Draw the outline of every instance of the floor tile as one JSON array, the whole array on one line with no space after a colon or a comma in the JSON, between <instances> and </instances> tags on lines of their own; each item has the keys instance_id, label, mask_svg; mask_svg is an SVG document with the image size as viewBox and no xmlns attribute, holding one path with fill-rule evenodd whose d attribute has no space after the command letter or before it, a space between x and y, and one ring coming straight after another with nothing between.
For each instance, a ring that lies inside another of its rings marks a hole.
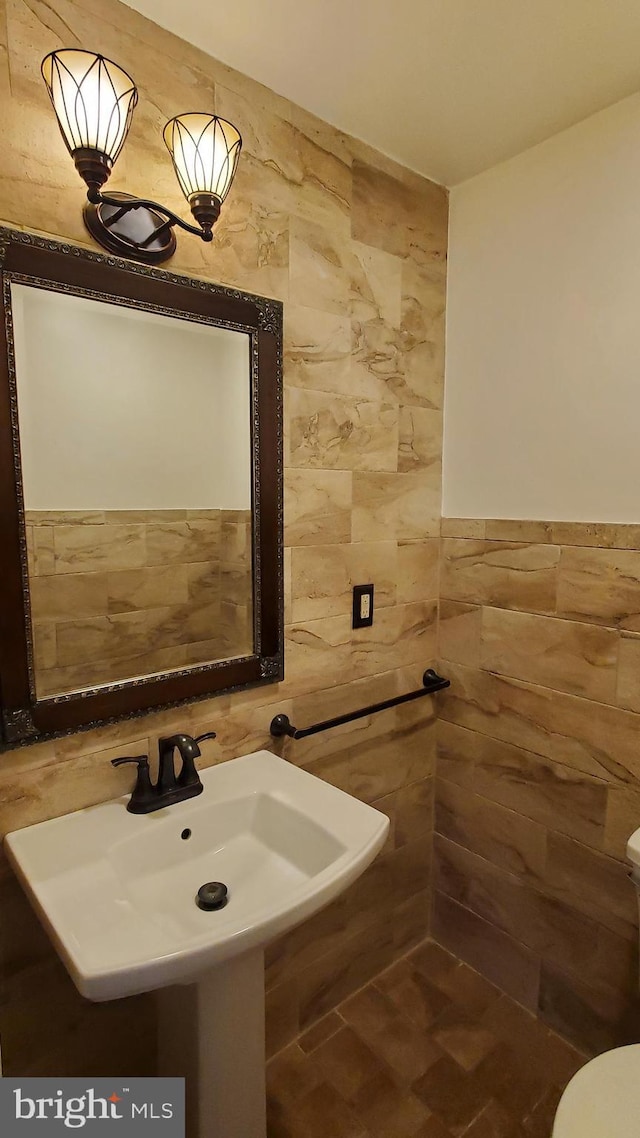
<instances>
[{"instance_id":1,"label":"floor tile","mask_svg":"<svg viewBox=\"0 0 640 1138\"><path fill-rule=\"evenodd\" d=\"M428 1028L445 1008L449 1007L451 1002L448 996L429 981L425 975L411 966L407 960L402 960L375 979L374 986L390 999L397 1009L422 1028Z\"/></svg>"},{"instance_id":2,"label":"floor tile","mask_svg":"<svg viewBox=\"0 0 640 1138\"><path fill-rule=\"evenodd\" d=\"M306 1053L312 1052L317 1047L341 1029L344 1025L344 1020L337 1012L331 1011L300 1036L299 1043L300 1048Z\"/></svg>"},{"instance_id":3,"label":"floor tile","mask_svg":"<svg viewBox=\"0 0 640 1138\"><path fill-rule=\"evenodd\" d=\"M541 1098L546 1088L546 1077L544 1071L535 1065L526 1065L521 1062L517 1052L502 1042L479 1064L470 1077L482 1098L497 1100L518 1118L523 1118L532 1111Z\"/></svg>"},{"instance_id":4,"label":"floor tile","mask_svg":"<svg viewBox=\"0 0 640 1138\"><path fill-rule=\"evenodd\" d=\"M346 1025L336 1034L319 1047L313 1054L313 1063L321 1070L325 1080L331 1084L347 1100L354 1099L365 1085L374 1081L385 1074L384 1066L375 1053L364 1043L350 1026Z\"/></svg>"},{"instance_id":5,"label":"floor tile","mask_svg":"<svg viewBox=\"0 0 640 1138\"><path fill-rule=\"evenodd\" d=\"M523 1130L527 1138L549 1138L552 1131L555 1115L562 1092L560 1088L554 1087L546 1092L524 1123Z\"/></svg>"},{"instance_id":6,"label":"floor tile","mask_svg":"<svg viewBox=\"0 0 640 1138\"><path fill-rule=\"evenodd\" d=\"M446 983L447 979L452 972L459 967L460 962L450 953L439 945L432 941L426 941L411 952L407 958L408 962L422 973L437 987L442 987L442 982Z\"/></svg>"},{"instance_id":7,"label":"floor tile","mask_svg":"<svg viewBox=\"0 0 640 1138\"><path fill-rule=\"evenodd\" d=\"M451 1133L435 1115L431 1115L427 1121L416 1133L414 1138L452 1138Z\"/></svg>"},{"instance_id":8,"label":"floor tile","mask_svg":"<svg viewBox=\"0 0 640 1138\"><path fill-rule=\"evenodd\" d=\"M440 1057L441 1052L428 1034L422 1031L412 1022L398 1013L393 1005L372 986L363 990L343 1005L342 1012L345 1018L397 1076L408 1084L424 1073Z\"/></svg>"},{"instance_id":9,"label":"floor tile","mask_svg":"<svg viewBox=\"0 0 640 1138\"><path fill-rule=\"evenodd\" d=\"M562 1089L587 1058L473 970L433 942L427 940L325 1016L270 1061L267 1067L268 1107L268 1138L549 1138Z\"/></svg>"},{"instance_id":10,"label":"floor tile","mask_svg":"<svg viewBox=\"0 0 640 1138\"><path fill-rule=\"evenodd\" d=\"M353 1138L369 1138L363 1123L330 1085L320 1084L316 1088L298 1100L290 1107L286 1121L291 1133L306 1138Z\"/></svg>"},{"instance_id":11,"label":"floor tile","mask_svg":"<svg viewBox=\"0 0 640 1138\"><path fill-rule=\"evenodd\" d=\"M429 1116L429 1112L425 1105L405 1087L398 1087L391 1077L383 1074L363 1087L354 1104L357 1113L363 1120L373 1138L414 1138L416 1132Z\"/></svg>"},{"instance_id":12,"label":"floor tile","mask_svg":"<svg viewBox=\"0 0 640 1138\"><path fill-rule=\"evenodd\" d=\"M503 1106L491 1100L484 1108L480 1114L465 1133L464 1138L524 1138L522 1126Z\"/></svg>"},{"instance_id":13,"label":"floor tile","mask_svg":"<svg viewBox=\"0 0 640 1138\"><path fill-rule=\"evenodd\" d=\"M412 1090L427 1106L430 1110L440 1118L453 1135L461 1135L479 1115L486 1104L488 1096L484 1094L484 1088L471 1079L450 1056L445 1056L436 1063L419 1079L413 1085Z\"/></svg>"},{"instance_id":14,"label":"floor tile","mask_svg":"<svg viewBox=\"0 0 640 1138\"><path fill-rule=\"evenodd\" d=\"M270 1061L267 1068L268 1076L268 1089L275 1100L286 1104L290 1104L314 1088L321 1080L321 1076L317 1066L310 1061L295 1043L288 1046Z\"/></svg>"},{"instance_id":15,"label":"floor tile","mask_svg":"<svg viewBox=\"0 0 640 1138\"><path fill-rule=\"evenodd\" d=\"M431 1038L466 1071L471 1071L498 1046L499 1040L487 1028L454 1005L446 1009L430 1027Z\"/></svg>"}]
</instances>

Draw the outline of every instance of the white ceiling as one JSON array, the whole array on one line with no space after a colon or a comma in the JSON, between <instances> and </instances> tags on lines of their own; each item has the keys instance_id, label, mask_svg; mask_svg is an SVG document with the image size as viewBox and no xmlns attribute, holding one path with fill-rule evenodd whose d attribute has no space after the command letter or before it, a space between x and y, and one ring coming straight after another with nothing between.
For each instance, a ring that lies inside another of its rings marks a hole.
<instances>
[{"instance_id":1,"label":"white ceiling","mask_svg":"<svg viewBox=\"0 0 640 1138\"><path fill-rule=\"evenodd\" d=\"M130 6L216 57L414 169L448 186L457 183L577 122L640 88L640 3L636 0L224 0L125 0Z\"/></svg>"}]
</instances>

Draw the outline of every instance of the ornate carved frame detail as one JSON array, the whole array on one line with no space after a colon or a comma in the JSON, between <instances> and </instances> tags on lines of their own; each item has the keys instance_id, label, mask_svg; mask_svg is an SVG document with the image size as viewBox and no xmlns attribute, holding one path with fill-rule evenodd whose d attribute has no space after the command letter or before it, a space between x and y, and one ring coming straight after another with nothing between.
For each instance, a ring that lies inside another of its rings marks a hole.
<instances>
[{"instance_id":1,"label":"ornate carved frame detail","mask_svg":"<svg viewBox=\"0 0 640 1138\"><path fill-rule=\"evenodd\" d=\"M283 625L282 388L282 304L275 301L21 232L0 228L0 276L3 318L0 324L0 613L0 750L166 708L225 692L282 680L284 672ZM253 465L253 509L254 654L44 699L36 698L34 674L10 286L14 282L246 332L251 340L251 418Z\"/></svg>"}]
</instances>

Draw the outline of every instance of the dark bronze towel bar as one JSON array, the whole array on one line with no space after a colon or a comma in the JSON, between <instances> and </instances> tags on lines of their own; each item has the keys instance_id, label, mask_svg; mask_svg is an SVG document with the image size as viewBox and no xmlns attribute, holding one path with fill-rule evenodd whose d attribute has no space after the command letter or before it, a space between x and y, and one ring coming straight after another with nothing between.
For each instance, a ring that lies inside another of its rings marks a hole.
<instances>
[{"instance_id":1,"label":"dark bronze towel bar","mask_svg":"<svg viewBox=\"0 0 640 1138\"><path fill-rule=\"evenodd\" d=\"M450 681L440 676L432 669L427 669L423 675L423 688L365 707L354 712L345 714L313 725L304 729L297 729L291 724L287 715L283 714L278 715L273 718L270 725L270 732L273 737L279 737L288 736L294 739L301 739L331 728L336 727L380 711L429 695L446 688L450 685Z\"/></svg>"}]
</instances>

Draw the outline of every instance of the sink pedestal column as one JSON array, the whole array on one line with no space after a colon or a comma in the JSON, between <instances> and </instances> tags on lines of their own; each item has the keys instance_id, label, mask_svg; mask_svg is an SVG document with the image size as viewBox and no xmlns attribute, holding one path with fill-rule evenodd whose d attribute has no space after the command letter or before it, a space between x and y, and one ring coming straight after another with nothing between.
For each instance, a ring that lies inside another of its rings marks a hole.
<instances>
[{"instance_id":1,"label":"sink pedestal column","mask_svg":"<svg viewBox=\"0 0 640 1138\"><path fill-rule=\"evenodd\" d=\"M255 950L220 965L203 975L196 983L159 990L157 994L159 1014L159 1073L186 1078L187 1138L266 1138L264 999L264 960L262 950Z\"/></svg>"}]
</instances>

